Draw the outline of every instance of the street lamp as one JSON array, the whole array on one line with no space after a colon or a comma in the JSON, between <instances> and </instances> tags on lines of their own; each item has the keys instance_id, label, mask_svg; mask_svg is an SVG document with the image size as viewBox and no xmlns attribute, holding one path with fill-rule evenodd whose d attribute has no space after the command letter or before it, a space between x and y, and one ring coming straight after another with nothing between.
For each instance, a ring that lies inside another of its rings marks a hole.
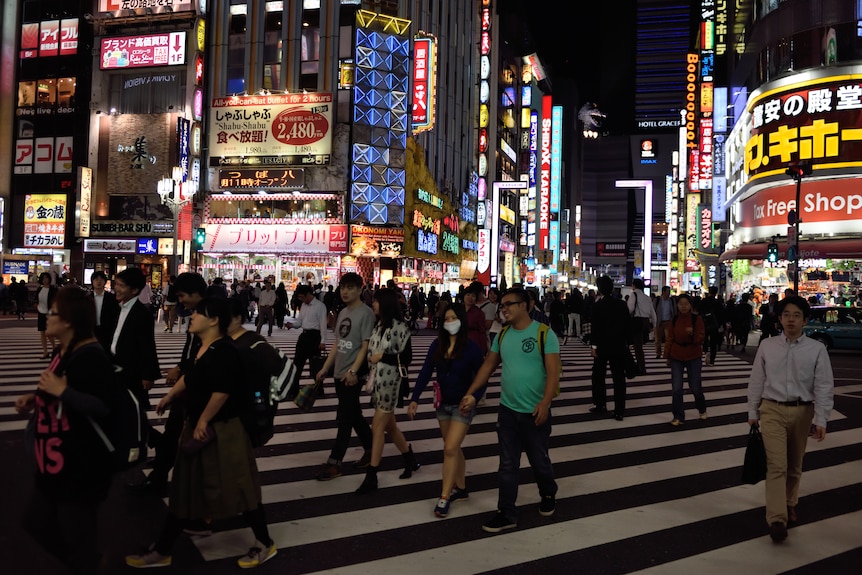
<instances>
[{"instance_id":1,"label":"street lamp","mask_svg":"<svg viewBox=\"0 0 862 575\"><path fill-rule=\"evenodd\" d=\"M805 160L787 166L785 173L796 181L796 189L795 208L788 213L788 224L794 227L794 241L792 246L788 245L788 260L793 261L794 275L794 291L795 295L799 295L799 259L800 227L801 219L800 215L801 187L803 177L812 175L812 166L810 161Z\"/></svg>"},{"instance_id":2,"label":"street lamp","mask_svg":"<svg viewBox=\"0 0 862 575\"><path fill-rule=\"evenodd\" d=\"M181 167L176 166L172 168L171 177L160 180L157 185L157 191L163 204L169 207L172 211L174 217L173 226L173 247L172 251L173 259L173 264L171 267L171 274L176 275L178 271L178 220L179 212L185 204L193 199L195 191L195 183L191 181L183 182L183 171Z\"/></svg>"}]
</instances>

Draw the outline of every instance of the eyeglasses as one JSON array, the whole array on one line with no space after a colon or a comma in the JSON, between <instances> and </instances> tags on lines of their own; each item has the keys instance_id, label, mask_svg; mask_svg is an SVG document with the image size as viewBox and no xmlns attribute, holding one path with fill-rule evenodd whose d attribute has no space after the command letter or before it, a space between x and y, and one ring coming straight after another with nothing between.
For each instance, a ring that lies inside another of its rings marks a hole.
<instances>
[{"instance_id":1,"label":"eyeglasses","mask_svg":"<svg viewBox=\"0 0 862 575\"><path fill-rule=\"evenodd\" d=\"M506 302L501 302L501 306L508 309L511 306L524 303L527 303L522 300L518 300L514 301L511 300Z\"/></svg>"},{"instance_id":2,"label":"eyeglasses","mask_svg":"<svg viewBox=\"0 0 862 575\"><path fill-rule=\"evenodd\" d=\"M46 314L48 316L55 316L59 315L59 312L57 310L49 309Z\"/></svg>"}]
</instances>

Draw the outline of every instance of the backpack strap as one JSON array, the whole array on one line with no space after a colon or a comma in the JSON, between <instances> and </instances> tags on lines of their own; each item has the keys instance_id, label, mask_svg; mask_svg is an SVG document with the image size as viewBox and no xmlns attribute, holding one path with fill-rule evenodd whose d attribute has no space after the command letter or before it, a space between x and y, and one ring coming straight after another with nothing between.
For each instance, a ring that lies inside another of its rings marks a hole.
<instances>
[{"instance_id":1,"label":"backpack strap","mask_svg":"<svg viewBox=\"0 0 862 575\"><path fill-rule=\"evenodd\" d=\"M502 348L502 340L504 336L508 330L510 326L509 325L505 325L499 333L497 337L498 347L501 356Z\"/></svg>"},{"instance_id":2,"label":"backpack strap","mask_svg":"<svg viewBox=\"0 0 862 575\"><path fill-rule=\"evenodd\" d=\"M540 323L538 331L538 335L540 351L541 357L544 363L545 351L545 344L549 328L545 323Z\"/></svg>"}]
</instances>

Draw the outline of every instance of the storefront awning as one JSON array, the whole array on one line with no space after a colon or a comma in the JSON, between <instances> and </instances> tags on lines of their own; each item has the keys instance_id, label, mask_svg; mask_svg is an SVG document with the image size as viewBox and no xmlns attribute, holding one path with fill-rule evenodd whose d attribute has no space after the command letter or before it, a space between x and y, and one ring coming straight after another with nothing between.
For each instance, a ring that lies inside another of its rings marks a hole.
<instances>
[{"instance_id":1,"label":"storefront awning","mask_svg":"<svg viewBox=\"0 0 862 575\"><path fill-rule=\"evenodd\" d=\"M834 240L803 240L800 244L800 259L862 259L862 239L838 239ZM719 261L724 262L739 259L766 259L768 243L758 243L746 244L734 249L728 250L721 254ZM779 258L786 259L787 243L779 243Z\"/></svg>"}]
</instances>

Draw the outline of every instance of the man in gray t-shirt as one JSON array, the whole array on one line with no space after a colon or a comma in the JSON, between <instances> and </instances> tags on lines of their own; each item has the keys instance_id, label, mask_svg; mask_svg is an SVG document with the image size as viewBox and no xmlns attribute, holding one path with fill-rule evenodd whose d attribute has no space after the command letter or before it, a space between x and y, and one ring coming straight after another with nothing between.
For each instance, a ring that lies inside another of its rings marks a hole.
<instances>
[{"instance_id":1,"label":"man in gray t-shirt","mask_svg":"<svg viewBox=\"0 0 862 575\"><path fill-rule=\"evenodd\" d=\"M369 340L376 320L373 311L366 305L360 301L358 306L346 307L339 313L335 326L336 338L334 368L335 380L344 379L348 372L354 365L361 350L367 350L367 344ZM364 355L359 362L360 366L364 361ZM365 348L362 343L367 343Z\"/></svg>"},{"instance_id":2,"label":"man in gray t-shirt","mask_svg":"<svg viewBox=\"0 0 862 575\"><path fill-rule=\"evenodd\" d=\"M359 376L366 361L369 340L376 320L373 311L360 300L362 282L361 277L354 273L346 273L341 279L339 291L345 307L339 314L335 325L336 341L316 379L322 380L333 366L338 405L336 418L338 431L331 453L327 461L317 473L316 478L322 482L342 475L341 464L349 443L351 432L355 431L365 451L362 457L353 465L358 468L367 467L370 457L372 438L370 426L363 416L360 401L362 381Z\"/></svg>"}]
</instances>

